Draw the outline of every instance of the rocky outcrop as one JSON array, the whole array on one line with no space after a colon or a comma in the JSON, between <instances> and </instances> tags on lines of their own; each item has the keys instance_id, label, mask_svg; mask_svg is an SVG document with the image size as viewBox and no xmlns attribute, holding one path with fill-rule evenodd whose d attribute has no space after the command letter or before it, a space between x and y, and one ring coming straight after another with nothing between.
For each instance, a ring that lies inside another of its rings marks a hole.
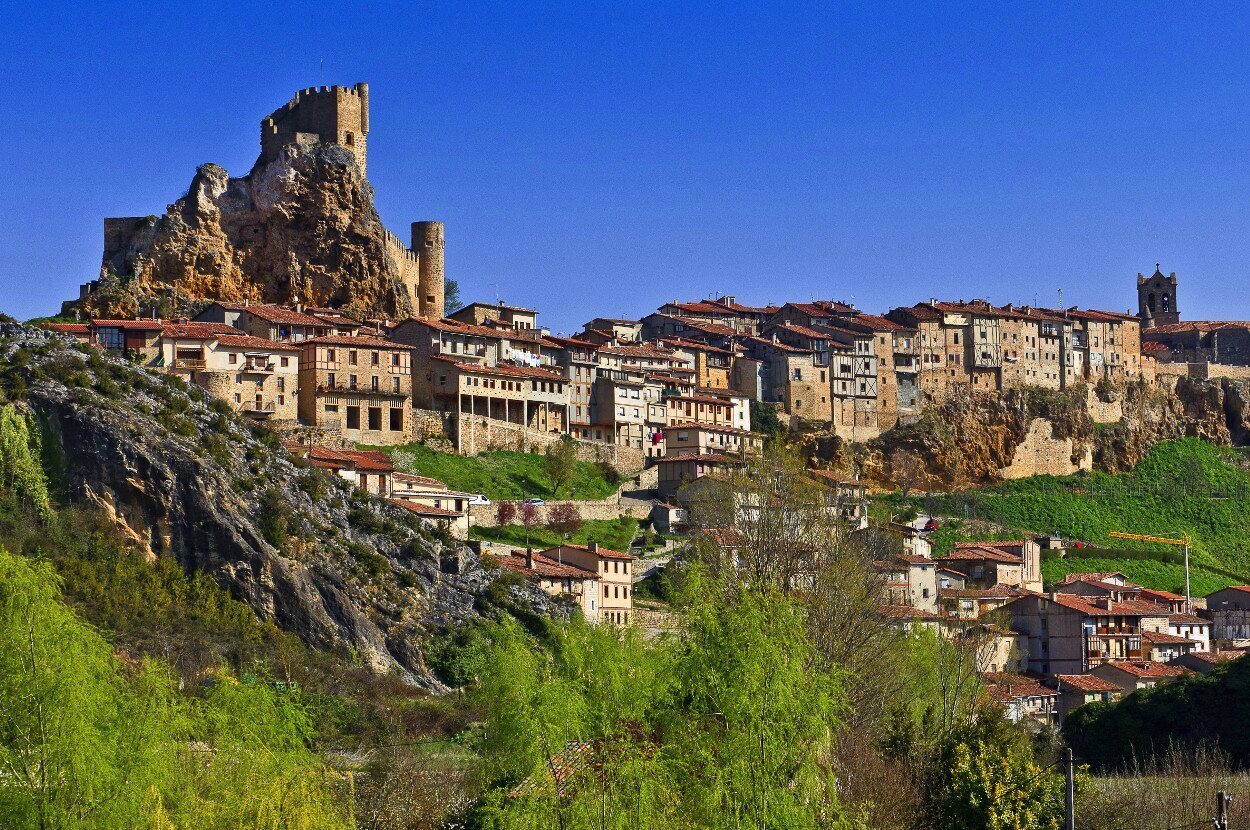
<instances>
[{"instance_id":1,"label":"rocky outcrop","mask_svg":"<svg viewBox=\"0 0 1250 830\"><path fill-rule=\"evenodd\" d=\"M253 610L316 647L352 654L377 671L400 670L415 681L435 688L439 683L425 663L425 648L432 636L492 613L555 614L564 608L530 585L501 582L468 551L432 534L401 508L354 491L341 480L297 464L270 433L228 414L199 390L28 327L0 324L0 391L37 412L49 443L64 461L63 477L71 502L98 505L151 556L173 556L184 568L205 571Z\"/></svg>"},{"instance_id":2,"label":"rocky outcrop","mask_svg":"<svg viewBox=\"0 0 1250 830\"><path fill-rule=\"evenodd\" d=\"M926 411L916 423L896 427L864 445L852 446L822 431L808 429L800 435L801 446L814 464L857 473L876 486L948 490L991 483L1000 479L1049 474L1060 475L1091 468L1113 473L1131 469L1157 442L1195 436L1224 446L1250 442L1250 381L1167 377L1155 383L1136 382L1094 390L1083 387L1062 391L1026 388L956 397ZM1110 421L1109 413L1119 414L1119 420Z\"/></svg>"},{"instance_id":3,"label":"rocky outcrop","mask_svg":"<svg viewBox=\"0 0 1250 830\"><path fill-rule=\"evenodd\" d=\"M154 311L167 316L196 310L210 300L290 303L297 298L305 304L336 307L359 316L404 316L414 312L394 255L403 245L385 230L374 205L372 189L362 175L351 152L333 144L289 144L270 161L261 160L245 178L232 178L217 164L205 164L198 169L186 195L168 207L163 216L132 220L108 220L119 224L106 228L106 248L98 287L81 300L66 306L100 316L127 316Z\"/></svg>"}]
</instances>

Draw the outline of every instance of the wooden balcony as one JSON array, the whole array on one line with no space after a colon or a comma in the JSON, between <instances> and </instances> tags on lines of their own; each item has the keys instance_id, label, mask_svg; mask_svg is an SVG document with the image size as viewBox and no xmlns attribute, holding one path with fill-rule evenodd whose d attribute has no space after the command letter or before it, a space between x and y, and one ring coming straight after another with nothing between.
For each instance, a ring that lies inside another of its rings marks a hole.
<instances>
[{"instance_id":1,"label":"wooden balcony","mask_svg":"<svg viewBox=\"0 0 1250 830\"><path fill-rule=\"evenodd\" d=\"M176 370L202 370L206 368L206 361L201 358L178 358L173 361L172 368Z\"/></svg>"}]
</instances>

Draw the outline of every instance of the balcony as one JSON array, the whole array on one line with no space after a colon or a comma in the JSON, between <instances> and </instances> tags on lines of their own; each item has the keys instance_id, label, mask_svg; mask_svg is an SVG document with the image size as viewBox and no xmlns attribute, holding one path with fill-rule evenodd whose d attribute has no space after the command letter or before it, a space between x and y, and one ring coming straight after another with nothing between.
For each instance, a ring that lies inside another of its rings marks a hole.
<instances>
[{"instance_id":1,"label":"balcony","mask_svg":"<svg viewBox=\"0 0 1250 830\"><path fill-rule=\"evenodd\" d=\"M267 402L262 402L252 401L243 404L242 409L243 413L249 416L263 419L273 415L276 410L275 404L272 400Z\"/></svg>"},{"instance_id":2,"label":"balcony","mask_svg":"<svg viewBox=\"0 0 1250 830\"><path fill-rule=\"evenodd\" d=\"M202 370L206 368L206 361L202 358L176 358L173 362L172 368L175 370L185 370L189 371L196 370Z\"/></svg>"},{"instance_id":3,"label":"balcony","mask_svg":"<svg viewBox=\"0 0 1250 830\"><path fill-rule=\"evenodd\" d=\"M358 385L354 385L318 383L315 390L319 393L371 396L402 398L409 397L405 391L395 391L381 388L375 389Z\"/></svg>"},{"instance_id":4,"label":"balcony","mask_svg":"<svg viewBox=\"0 0 1250 830\"><path fill-rule=\"evenodd\" d=\"M240 368L240 371L247 373L272 373L275 369L275 364L272 359L256 358L248 358Z\"/></svg>"}]
</instances>

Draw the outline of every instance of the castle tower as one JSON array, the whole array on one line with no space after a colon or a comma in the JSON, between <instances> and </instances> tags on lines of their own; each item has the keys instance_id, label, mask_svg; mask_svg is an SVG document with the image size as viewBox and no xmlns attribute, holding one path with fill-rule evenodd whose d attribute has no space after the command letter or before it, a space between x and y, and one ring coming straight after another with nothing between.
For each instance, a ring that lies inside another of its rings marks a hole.
<instances>
[{"instance_id":1,"label":"castle tower","mask_svg":"<svg viewBox=\"0 0 1250 830\"><path fill-rule=\"evenodd\" d=\"M1143 329L1159 325L1166 325L1180 321L1177 300L1177 277L1175 271L1165 277L1156 262L1156 272L1148 278L1138 273L1137 286L1139 305L1139 316Z\"/></svg>"},{"instance_id":2,"label":"castle tower","mask_svg":"<svg viewBox=\"0 0 1250 830\"><path fill-rule=\"evenodd\" d=\"M417 312L421 317L429 319L441 319L444 315L444 230L442 222L430 221L412 222L411 231L411 248L419 256L419 266L417 292Z\"/></svg>"},{"instance_id":3,"label":"castle tower","mask_svg":"<svg viewBox=\"0 0 1250 830\"><path fill-rule=\"evenodd\" d=\"M360 169L362 177L366 175L367 149L366 137L369 129L369 92L367 83L358 83L351 87L337 86L315 87L301 90L287 103L264 119L261 126L261 159L271 161L285 145L337 144L352 152Z\"/></svg>"}]
</instances>

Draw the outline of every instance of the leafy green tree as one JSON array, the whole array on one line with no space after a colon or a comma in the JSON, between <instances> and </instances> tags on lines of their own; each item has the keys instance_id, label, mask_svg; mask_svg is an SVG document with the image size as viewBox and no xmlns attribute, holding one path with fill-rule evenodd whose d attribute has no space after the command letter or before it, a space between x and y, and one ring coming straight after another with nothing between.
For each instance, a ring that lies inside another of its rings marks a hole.
<instances>
[{"instance_id":1,"label":"leafy green tree","mask_svg":"<svg viewBox=\"0 0 1250 830\"><path fill-rule=\"evenodd\" d=\"M51 506L48 484L41 462L41 439L39 430L33 414L21 412L15 405L0 406L0 496L8 496L32 510L42 519L48 516Z\"/></svg>"},{"instance_id":2,"label":"leafy green tree","mask_svg":"<svg viewBox=\"0 0 1250 830\"><path fill-rule=\"evenodd\" d=\"M841 676L821 669L800 608L773 592L742 591L694 571L686 581L687 624L681 637L649 645L635 630L620 631L574 623L554 628L543 651L516 626L499 626L483 665L480 698L488 713L483 749L494 784L474 818L477 826L493 828L697 828L834 827L847 821L836 794L831 765L833 740L842 712Z\"/></svg>"},{"instance_id":3,"label":"leafy green tree","mask_svg":"<svg viewBox=\"0 0 1250 830\"><path fill-rule=\"evenodd\" d=\"M445 278L444 285L444 305L445 313L450 313L461 308L463 304L460 287L456 280L449 278Z\"/></svg>"},{"instance_id":4,"label":"leafy green tree","mask_svg":"<svg viewBox=\"0 0 1250 830\"><path fill-rule=\"evenodd\" d=\"M546 471L553 484L552 495L556 495L562 490L566 493L570 492L577 472L577 447L573 438L566 434L548 447L545 453L545 463Z\"/></svg>"},{"instance_id":5,"label":"leafy green tree","mask_svg":"<svg viewBox=\"0 0 1250 830\"><path fill-rule=\"evenodd\" d=\"M309 746L311 731L308 713L296 696L259 679L244 683L222 670L202 699L180 695L167 668L156 662L119 662L108 643L60 600L58 580L48 563L29 560L0 550L0 826L21 830L153 828L296 828L300 830L337 830L350 826L350 815L335 791L335 780Z\"/></svg>"}]
</instances>

